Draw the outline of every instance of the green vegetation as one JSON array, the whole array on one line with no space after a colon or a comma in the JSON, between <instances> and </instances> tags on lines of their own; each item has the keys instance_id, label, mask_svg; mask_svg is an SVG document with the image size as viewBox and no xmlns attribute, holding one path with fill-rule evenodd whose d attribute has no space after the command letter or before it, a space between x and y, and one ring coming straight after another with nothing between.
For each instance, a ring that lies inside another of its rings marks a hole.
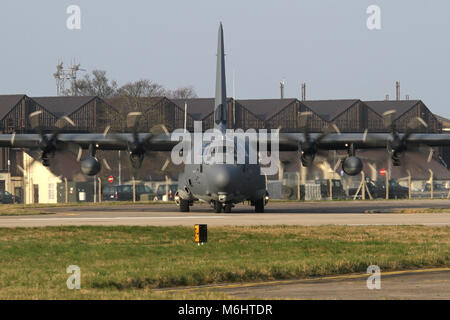
<instances>
[{"instance_id":1,"label":"green vegetation","mask_svg":"<svg viewBox=\"0 0 450 320\"><path fill-rule=\"evenodd\" d=\"M364 226L359 227L335 226L304 227L300 226L216 227L208 229L209 242L201 247L193 243L193 228L181 227L85 227L6 228L0 229L0 299L13 298L75 299L84 298L224 298L223 294L210 292L206 295L193 292L154 292L153 288L247 281L302 278L306 277L359 272L365 272L368 265L377 264L383 271L427 267L450 266L450 227L404 226ZM66 286L66 269L70 264L81 267L81 290L68 290Z\"/></svg>"}]
</instances>

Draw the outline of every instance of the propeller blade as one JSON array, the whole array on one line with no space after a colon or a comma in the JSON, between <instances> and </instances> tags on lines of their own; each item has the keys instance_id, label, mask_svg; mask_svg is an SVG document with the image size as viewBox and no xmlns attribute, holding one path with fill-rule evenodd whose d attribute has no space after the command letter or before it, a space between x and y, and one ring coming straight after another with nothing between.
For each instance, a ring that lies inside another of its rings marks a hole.
<instances>
[{"instance_id":1,"label":"propeller blade","mask_svg":"<svg viewBox=\"0 0 450 320\"><path fill-rule=\"evenodd\" d=\"M303 129L307 128L308 124L309 117L312 116L312 112L308 111L304 112L300 112L299 115L299 124L300 128L304 128Z\"/></svg>"},{"instance_id":2,"label":"propeller blade","mask_svg":"<svg viewBox=\"0 0 450 320\"><path fill-rule=\"evenodd\" d=\"M169 134L169 132L164 124L159 124L154 126L150 129L150 133L155 134L161 134L159 133Z\"/></svg>"},{"instance_id":3,"label":"propeller blade","mask_svg":"<svg viewBox=\"0 0 450 320\"><path fill-rule=\"evenodd\" d=\"M407 141L407 140L411 134L422 126L426 128L428 127L428 126L423 119L419 117L414 117L416 118L413 118L408 122L407 127L405 134L402 139L402 141Z\"/></svg>"},{"instance_id":4,"label":"propeller blade","mask_svg":"<svg viewBox=\"0 0 450 320\"><path fill-rule=\"evenodd\" d=\"M19 165L17 165L17 168L21 171L24 176L26 175L26 173L24 169Z\"/></svg>"},{"instance_id":5,"label":"propeller blade","mask_svg":"<svg viewBox=\"0 0 450 320\"><path fill-rule=\"evenodd\" d=\"M393 109L394 110L389 110L383 113L382 115L384 120L384 124L386 128L390 128L393 132L395 128L394 126L394 122L397 111Z\"/></svg>"},{"instance_id":6,"label":"propeller blade","mask_svg":"<svg viewBox=\"0 0 450 320\"><path fill-rule=\"evenodd\" d=\"M103 133L103 134L105 137L108 133L111 127L108 125L105 129Z\"/></svg>"},{"instance_id":7,"label":"propeller blade","mask_svg":"<svg viewBox=\"0 0 450 320\"><path fill-rule=\"evenodd\" d=\"M427 163L430 163L433 157L434 151L434 149L430 147L429 150L429 154L427 158Z\"/></svg>"},{"instance_id":8,"label":"propeller blade","mask_svg":"<svg viewBox=\"0 0 450 320\"><path fill-rule=\"evenodd\" d=\"M336 162L336 163L333 169L333 172L337 172L336 171L341 163L342 161L342 159L338 159Z\"/></svg>"},{"instance_id":9,"label":"propeller blade","mask_svg":"<svg viewBox=\"0 0 450 320\"><path fill-rule=\"evenodd\" d=\"M127 114L126 122L128 130L129 129L131 129L136 130L139 123L139 121L142 115L142 112L131 112Z\"/></svg>"},{"instance_id":10,"label":"propeller blade","mask_svg":"<svg viewBox=\"0 0 450 320\"><path fill-rule=\"evenodd\" d=\"M341 134L341 132L337 125L334 123L332 123L332 124L324 128L323 132L312 142L317 143L318 143L328 136L333 133Z\"/></svg>"},{"instance_id":11,"label":"propeller blade","mask_svg":"<svg viewBox=\"0 0 450 320\"><path fill-rule=\"evenodd\" d=\"M59 151L67 152L71 154L72 156L76 158L77 162L78 162L81 160L82 154L83 149L79 145L74 143L68 142L69 143L64 143Z\"/></svg>"},{"instance_id":12,"label":"propeller blade","mask_svg":"<svg viewBox=\"0 0 450 320\"><path fill-rule=\"evenodd\" d=\"M108 163L106 159L104 158L103 157L102 161L105 168L109 171L111 171L111 168Z\"/></svg>"},{"instance_id":13,"label":"propeller blade","mask_svg":"<svg viewBox=\"0 0 450 320\"><path fill-rule=\"evenodd\" d=\"M406 126L412 130L418 129L421 125L422 126L426 128L428 127L428 124L420 117L416 117L412 119L408 122L408 125Z\"/></svg>"},{"instance_id":14,"label":"propeller blade","mask_svg":"<svg viewBox=\"0 0 450 320\"><path fill-rule=\"evenodd\" d=\"M368 130L367 127L364 131L363 136L363 142L366 142L367 140Z\"/></svg>"},{"instance_id":15,"label":"propeller blade","mask_svg":"<svg viewBox=\"0 0 450 320\"><path fill-rule=\"evenodd\" d=\"M340 135L341 133L340 129L338 127L334 122L332 125L332 127L336 132L337 133Z\"/></svg>"},{"instance_id":16,"label":"propeller blade","mask_svg":"<svg viewBox=\"0 0 450 320\"><path fill-rule=\"evenodd\" d=\"M76 158L77 162L80 162L82 155L82 151L83 151L81 147L78 149L77 157Z\"/></svg>"},{"instance_id":17,"label":"propeller blade","mask_svg":"<svg viewBox=\"0 0 450 320\"><path fill-rule=\"evenodd\" d=\"M43 113L42 110L38 110L38 111L33 112L29 115L30 125L33 130L38 130L38 132L41 128L40 125L40 121L39 116Z\"/></svg>"},{"instance_id":18,"label":"propeller blade","mask_svg":"<svg viewBox=\"0 0 450 320\"><path fill-rule=\"evenodd\" d=\"M168 159L167 158L164 164L161 169L162 172L164 172L170 163L170 160Z\"/></svg>"},{"instance_id":19,"label":"propeller blade","mask_svg":"<svg viewBox=\"0 0 450 320\"><path fill-rule=\"evenodd\" d=\"M68 117L67 116L63 116L56 121L55 126L60 129L62 129L68 124L74 127L75 127L75 123Z\"/></svg>"},{"instance_id":20,"label":"propeller blade","mask_svg":"<svg viewBox=\"0 0 450 320\"><path fill-rule=\"evenodd\" d=\"M11 146L14 146L15 138L16 133L14 131L11 136L11 141L10 139Z\"/></svg>"}]
</instances>

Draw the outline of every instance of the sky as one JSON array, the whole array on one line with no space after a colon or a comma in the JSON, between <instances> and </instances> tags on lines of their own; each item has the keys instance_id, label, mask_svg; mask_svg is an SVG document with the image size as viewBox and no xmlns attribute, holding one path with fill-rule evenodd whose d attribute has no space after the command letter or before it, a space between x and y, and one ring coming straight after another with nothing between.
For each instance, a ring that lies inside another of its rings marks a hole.
<instances>
[{"instance_id":1,"label":"sky","mask_svg":"<svg viewBox=\"0 0 450 320\"><path fill-rule=\"evenodd\" d=\"M450 0L421 1L415 0L378 1L352 0L276 0L221 0L170 0L158 1L136 0L123 1L91 0L39 0L1 0L0 5L0 34L2 41L0 57L0 94L24 93L30 96L56 96L56 84L53 76L58 62L63 61L67 67L74 60L89 72L95 69L106 70L109 78L117 81L119 85L139 79L149 79L172 89L183 86L192 85L200 97L214 97L218 22L223 22L225 42L228 96L233 96L233 73L234 77L235 96L240 99L280 98L280 80L286 80L285 97L300 98L300 84L305 81L307 99L340 99L383 100L386 94L395 97L395 82L400 80L402 97L408 94L411 99L421 99L434 113L450 118L449 90L450 86ZM80 29L69 30L65 24L71 15L65 12L70 5L78 5L81 11ZM367 21L370 16L366 11L371 4L380 7L381 30L368 30Z\"/></svg>"}]
</instances>

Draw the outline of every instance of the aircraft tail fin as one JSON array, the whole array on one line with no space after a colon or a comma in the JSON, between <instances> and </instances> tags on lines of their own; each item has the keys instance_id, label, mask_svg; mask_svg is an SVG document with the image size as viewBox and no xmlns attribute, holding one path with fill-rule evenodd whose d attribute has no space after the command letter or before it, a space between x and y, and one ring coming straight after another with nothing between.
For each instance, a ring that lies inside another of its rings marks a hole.
<instances>
[{"instance_id":1,"label":"aircraft tail fin","mask_svg":"<svg viewBox=\"0 0 450 320\"><path fill-rule=\"evenodd\" d=\"M217 61L216 78L216 92L215 96L214 117L214 127L224 132L228 126L228 121L226 91L225 63L224 44L222 22L220 23L218 35Z\"/></svg>"}]
</instances>

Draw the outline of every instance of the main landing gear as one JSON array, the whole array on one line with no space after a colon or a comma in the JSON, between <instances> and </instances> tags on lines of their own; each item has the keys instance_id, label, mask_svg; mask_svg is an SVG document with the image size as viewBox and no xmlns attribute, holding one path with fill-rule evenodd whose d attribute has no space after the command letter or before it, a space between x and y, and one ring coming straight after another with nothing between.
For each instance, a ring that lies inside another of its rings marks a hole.
<instances>
[{"instance_id":1,"label":"main landing gear","mask_svg":"<svg viewBox=\"0 0 450 320\"><path fill-rule=\"evenodd\" d=\"M269 195L267 191L266 190L264 197L260 199L253 201L252 204L255 208L255 213L264 213L264 207L268 204L269 200Z\"/></svg>"},{"instance_id":2,"label":"main landing gear","mask_svg":"<svg viewBox=\"0 0 450 320\"><path fill-rule=\"evenodd\" d=\"M255 213L264 213L264 208L265 202L264 198L260 199L259 199L255 201L254 200Z\"/></svg>"},{"instance_id":3,"label":"main landing gear","mask_svg":"<svg viewBox=\"0 0 450 320\"><path fill-rule=\"evenodd\" d=\"M179 206L180 212L189 212L190 210L190 208L189 201L187 200L180 199Z\"/></svg>"}]
</instances>

